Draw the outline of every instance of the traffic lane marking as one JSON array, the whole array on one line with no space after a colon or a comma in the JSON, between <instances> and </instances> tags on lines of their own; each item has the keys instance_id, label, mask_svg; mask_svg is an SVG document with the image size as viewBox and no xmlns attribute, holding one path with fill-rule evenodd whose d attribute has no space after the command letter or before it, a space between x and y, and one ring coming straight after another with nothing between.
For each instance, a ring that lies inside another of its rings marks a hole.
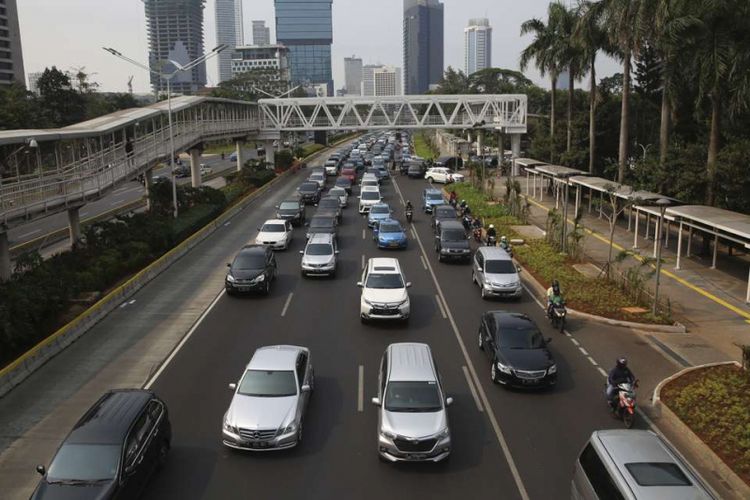
<instances>
[{"instance_id":1,"label":"traffic lane marking","mask_svg":"<svg viewBox=\"0 0 750 500\"><path fill-rule=\"evenodd\" d=\"M281 317L285 316L292 299L294 294L293 292L290 292L288 296L287 300L286 300L281 313Z\"/></svg>"},{"instance_id":2,"label":"traffic lane marking","mask_svg":"<svg viewBox=\"0 0 750 500\"><path fill-rule=\"evenodd\" d=\"M357 411L361 413L364 411L364 366L359 364L358 371L358 384L357 407Z\"/></svg>"},{"instance_id":3,"label":"traffic lane marking","mask_svg":"<svg viewBox=\"0 0 750 500\"><path fill-rule=\"evenodd\" d=\"M468 385L478 411L481 412L485 412L481 402L471 378L468 368L465 365L461 367Z\"/></svg>"},{"instance_id":4,"label":"traffic lane marking","mask_svg":"<svg viewBox=\"0 0 750 500\"><path fill-rule=\"evenodd\" d=\"M435 298L441 313L443 319L447 319L447 317L445 309L439 297L436 293Z\"/></svg>"}]
</instances>

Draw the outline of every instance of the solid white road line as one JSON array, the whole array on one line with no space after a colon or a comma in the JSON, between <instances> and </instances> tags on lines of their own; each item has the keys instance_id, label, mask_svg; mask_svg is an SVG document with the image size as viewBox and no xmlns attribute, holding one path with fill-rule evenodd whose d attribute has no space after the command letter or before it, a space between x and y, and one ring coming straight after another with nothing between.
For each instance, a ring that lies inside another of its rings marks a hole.
<instances>
[{"instance_id":1,"label":"solid white road line","mask_svg":"<svg viewBox=\"0 0 750 500\"><path fill-rule=\"evenodd\" d=\"M484 410L476 390L472 381L468 370L466 366L461 366L464 373L467 383L469 387L477 408L479 412L483 412Z\"/></svg>"},{"instance_id":2,"label":"solid white road line","mask_svg":"<svg viewBox=\"0 0 750 500\"><path fill-rule=\"evenodd\" d=\"M426 271L427 269L427 265L424 256L420 255L420 259L423 266Z\"/></svg>"},{"instance_id":3,"label":"solid white road line","mask_svg":"<svg viewBox=\"0 0 750 500\"><path fill-rule=\"evenodd\" d=\"M153 384L170 363L183 346L190 338L193 334L219 301L225 295L225 291L223 288L210 304L208 308L202 313L191 328L160 366L156 372L151 376L143 387L145 389L150 389Z\"/></svg>"},{"instance_id":4,"label":"solid white road line","mask_svg":"<svg viewBox=\"0 0 750 500\"><path fill-rule=\"evenodd\" d=\"M284 305L281 313L281 317L285 317L288 308L294 295L293 292L290 292L288 297Z\"/></svg>"},{"instance_id":5,"label":"solid white road line","mask_svg":"<svg viewBox=\"0 0 750 500\"><path fill-rule=\"evenodd\" d=\"M495 433L520 495L523 500L529 500L530 498L526 490L506 440L493 411L484 412L488 417ZM478 392L485 407L491 408L486 394L480 382L467 350L453 316L449 307L445 308L455 337L458 343ZM431 263L427 259L428 270L430 273L438 293L445 304L447 305L442 290L432 267ZM426 259L427 253L418 234L416 238L422 252ZM394 185L399 196L403 201L403 197L397 183L394 178Z\"/></svg>"},{"instance_id":6,"label":"solid white road line","mask_svg":"<svg viewBox=\"0 0 750 500\"><path fill-rule=\"evenodd\" d=\"M447 317L444 306L443 305L441 302L440 298L436 293L435 298L437 303L439 307L441 314L444 319L447 319Z\"/></svg>"},{"instance_id":7,"label":"solid white road line","mask_svg":"<svg viewBox=\"0 0 750 500\"><path fill-rule=\"evenodd\" d=\"M413 226L411 228L411 232L414 238L416 238L416 234L417 234Z\"/></svg>"},{"instance_id":8,"label":"solid white road line","mask_svg":"<svg viewBox=\"0 0 750 500\"><path fill-rule=\"evenodd\" d=\"M358 388L357 411L362 413L364 409L364 366L359 364L358 371Z\"/></svg>"}]
</instances>

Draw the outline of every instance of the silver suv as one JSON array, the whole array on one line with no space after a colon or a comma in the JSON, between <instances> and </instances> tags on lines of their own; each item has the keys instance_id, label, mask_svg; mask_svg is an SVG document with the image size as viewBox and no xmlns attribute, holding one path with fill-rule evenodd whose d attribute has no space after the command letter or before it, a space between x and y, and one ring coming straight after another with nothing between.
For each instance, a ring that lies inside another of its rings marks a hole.
<instances>
[{"instance_id":1,"label":"silver suv","mask_svg":"<svg viewBox=\"0 0 750 500\"><path fill-rule=\"evenodd\" d=\"M301 267L301 272L303 276L318 275L323 275L334 276L336 272L337 256L339 252L336 241L335 235L326 233L316 233L311 235L304 250L299 252L302 254Z\"/></svg>"},{"instance_id":2,"label":"silver suv","mask_svg":"<svg viewBox=\"0 0 750 500\"><path fill-rule=\"evenodd\" d=\"M478 248L474 256L472 266L472 281L478 285L481 291L481 296L485 299L493 296L504 297L521 298L523 289L519 275L520 267L516 266L507 252L503 248L486 246Z\"/></svg>"},{"instance_id":3,"label":"silver suv","mask_svg":"<svg viewBox=\"0 0 750 500\"><path fill-rule=\"evenodd\" d=\"M288 345L277 345L258 348L244 371L238 383L232 383L228 386L234 393L229 407L224 416L222 430L223 443L230 448L259 451L284 449L296 446L302 440L302 427L307 404L313 389L314 377L310 351L304 347Z\"/></svg>"},{"instance_id":4,"label":"silver suv","mask_svg":"<svg viewBox=\"0 0 750 500\"><path fill-rule=\"evenodd\" d=\"M452 398L446 397L442 389L441 378L438 373L429 346L422 343L397 343L389 345L382 358L379 377L378 397L372 399L372 403L379 407L378 416L378 451L381 459L391 462L408 461L427 461L438 462L448 457L451 451L451 439L446 408L452 403Z\"/></svg>"}]
</instances>

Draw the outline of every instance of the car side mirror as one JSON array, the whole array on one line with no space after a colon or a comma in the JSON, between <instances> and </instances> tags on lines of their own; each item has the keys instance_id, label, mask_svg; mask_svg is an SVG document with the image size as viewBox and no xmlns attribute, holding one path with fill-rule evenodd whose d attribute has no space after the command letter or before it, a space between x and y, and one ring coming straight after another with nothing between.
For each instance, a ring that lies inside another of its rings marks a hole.
<instances>
[{"instance_id":1,"label":"car side mirror","mask_svg":"<svg viewBox=\"0 0 750 500\"><path fill-rule=\"evenodd\" d=\"M303 386L302 384L301 391L304 392L310 392L311 390L311 388L309 384L304 384Z\"/></svg>"},{"instance_id":2,"label":"car side mirror","mask_svg":"<svg viewBox=\"0 0 750 500\"><path fill-rule=\"evenodd\" d=\"M36 466L36 470L40 475L44 476L46 472L46 469L44 465L38 465Z\"/></svg>"},{"instance_id":3,"label":"car side mirror","mask_svg":"<svg viewBox=\"0 0 750 500\"><path fill-rule=\"evenodd\" d=\"M545 338L545 343L551 343L552 341L552 337L549 337Z\"/></svg>"},{"instance_id":4,"label":"car side mirror","mask_svg":"<svg viewBox=\"0 0 750 500\"><path fill-rule=\"evenodd\" d=\"M256 229L259 231L261 231L261 228L259 227Z\"/></svg>"},{"instance_id":5,"label":"car side mirror","mask_svg":"<svg viewBox=\"0 0 750 500\"><path fill-rule=\"evenodd\" d=\"M279 205L275 205L275 208L278 209L279 209Z\"/></svg>"},{"instance_id":6,"label":"car side mirror","mask_svg":"<svg viewBox=\"0 0 750 500\"><path fill-rule=\"evenodd\" d=\"M447 406L451 406L452 405L454 400L453 399L452 397L447 397L445 401L445 405Z\"/></svg>"},{"instance_id":7,"label":"car side mirror","mask_svg":"<svg viewBox=\"0 0 750 500\"><path fill-rule=\"evenodd\" d=\"M231 267L231 263L227 263L226 265L229 269Z\"/></svg>"},{"instance_id":8,"label":"car side mirror","mask_svg":"<svg viewBox=\"0 0 750 500\"><path fill-rule=\"evenodd\" d=\"M228 383L228 388L233 391L235 391L237 386L237 384L235 383L230 383L229 385Z\"/></svg>"},{"instance_id":9,"label":"car side mirror","mask_svg":"<svg viewBox=\"0 0 750 500\"><path fill-rule=\"evenodd\" d=\"M522 270L521 266L516 266L517 272L520 272L518 273L522 272Z\"/></svg>"},{"instance_id":10,"label":"car side mirror","mask_svg":"<svg viewBox=\"0 0 750 500\"><path fill-rule=\"evenodd\" d=\"M357 284L356 285L361 288L363 287L363 283L361 282L357 282Z\"/></svg>"},{"instance_id":11,"label":"car side mirror","mask_svg":"<svg viewBox=\"0 0 750 500\"><path fill-rule=\"evenodd\" d=\"M381 401L379 398L375 397L373 397L371 401L373 405L378 406L378 407L381 406Z\"/></svg>"},{"instance_id":12,"label":"car side mirror","mask_svg":"<svg viewBox=\"0 0 750 500\"><path fill-rule=\"evenodd\" d=\"M339 254L341 252L339 250L335 250L335 254Z\"/></svg>"},{"instance_id":13,"label":"car side mirror","mask_svg":"<svg viewBox=\"0 0 750 500\"><path fill-rule=\"evenodd\" d=\"M478 267L477 270L477 272L481 272L479 273L483 272L483 268L482 267Z\"/></svg>"},{"instance_id":14,"label":"car side mirror","mask_svg":"<svg viewBox=\"0 0 750 500\"><path fill-rule=\"evenodd\" d=\"M301 250L298 252L302 255L304 255L304 252L305 251Z\"/></svg>"},{"instance_id":15,"label":"car side mirror","mask_svg":"<svg viewBox=\"0 0 750 500\"><path fill-rule=\"evenodd\" d=\"M309 226L309 222L305 222L304 225L306 227L308 227Z\"/></svg>"},{"instance_id":16,"label":"car side mirror","mask_svg":"<svg viewBox=\"0 0 750 500\"><path fill-rule=\"evenodd\" d=\"M410 288L412 285L412 283L411 282L407 282L406 284L406 288Z\"/></svg>"}]
</instances>

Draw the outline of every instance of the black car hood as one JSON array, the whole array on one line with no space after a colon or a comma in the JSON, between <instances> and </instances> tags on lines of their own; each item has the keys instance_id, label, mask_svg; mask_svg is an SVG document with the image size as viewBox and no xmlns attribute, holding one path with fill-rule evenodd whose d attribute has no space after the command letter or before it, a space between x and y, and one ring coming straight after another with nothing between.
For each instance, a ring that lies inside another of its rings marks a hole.
<instances>
[{"instance_id":1,"label":"black car hood","mask_svg":"<svg viewBox=\"0 0 750 500\"><path fill-rule=\"evenodd\" d=\"M264 272L264 269L248 269L234 270L234 269L229 272L236 279L247 280L256 278Z\"/></svg>"},{"instance_id":2,"label":"black car hood","mask_svg":"<svg viewBox=\"0 0 750 500\"><path fill-rule=\"evenodd\" d=\"M91 484L71 485L56 483L49 483L42 479L31 498L33 500L49 499L54 500L94 500L110 498L116 486L116 480Z\"/></svg>"},{"instance_id":3,"label":"black car hood","mask_svg":"<svg viewBox=\"0 0 750 500\"><path fill-rule=\"evenodd\" d=\"M468 240L452 241L447 241L443 240L441 243L442 247L448 249L466 249L470 248Z\"/></svg>"},{"instance_id":4,"label":"black car hood","mask_svg":"<svg viewBox=\"0 0 750 500\"><path fill-rule=\"evenodd\" d=\"M547 347L536 349L515 349L501 348L500 353L507 363L515 369L528 370L546 370L553 362L553 358Z\"/></svg>"}]
</instances>

